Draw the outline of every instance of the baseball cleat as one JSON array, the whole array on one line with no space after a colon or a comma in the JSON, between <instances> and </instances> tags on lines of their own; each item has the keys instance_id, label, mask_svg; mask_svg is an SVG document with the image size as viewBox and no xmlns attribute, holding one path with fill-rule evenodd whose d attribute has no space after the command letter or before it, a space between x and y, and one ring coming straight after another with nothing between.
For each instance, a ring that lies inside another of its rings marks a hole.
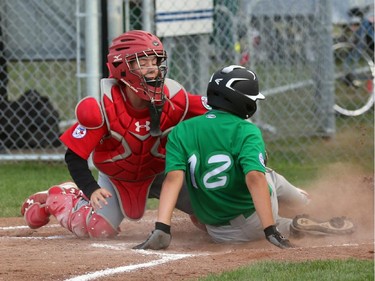
<instances>
[{"instance_id":1,"label":"baseball cleat","mask_svg":"<svg viewBox=\"0 0 375 281\"><path fill-rule=\"evenodd\" d=\"M23 216L27 209L33 205L33 204L38 203L43 206L46 202L48 195L48 191L41 191L43 192L38 192L30 196L25 200L24 201L22 206L21 207L21 215Z\"/></svg>"},{"instance_id":2,"label":"baseball cleat","mask_svg":"<svg viewBox=\"0 0 375 281\"><path fill-rule=\"evenodd\" d=\"M48 195L47 191L42 191L44 192L39 192L32 195L25 200L21 208L21 213L25 220L25 221L30 228L35 229L39 228L47 224L48 224L50 215L46 207L46 202Z\"/></svg>"},{"instance_id":3,"label":"baseball cleat","mask_svg":"<svg viewBox=\"0 0 375 281\"><path fill-rule=\"evenodd\" d=\"M326 235L345 235L353 233L355 230L354 224L351 221L344 217L335 217L327 221L319 221L315 219L311 218L307 215L299 215L294 218L291 225L290 230L291 230L291 234L298 237L301 234Z\"/></svg>"}]
</instances>

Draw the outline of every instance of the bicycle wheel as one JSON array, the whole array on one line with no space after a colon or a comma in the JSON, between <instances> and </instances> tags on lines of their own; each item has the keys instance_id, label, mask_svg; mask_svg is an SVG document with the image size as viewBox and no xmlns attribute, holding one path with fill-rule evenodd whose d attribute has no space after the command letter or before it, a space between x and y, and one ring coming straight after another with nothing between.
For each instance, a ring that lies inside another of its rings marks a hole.
<instances>
[{"instance_id":1,"label":"bicycle wheel","mask_svg":"<svg viewBox=\"0 0 375 281\"><path fill-rule=\"evenodd\" d=\"M358 116L366 112L372 108L374 104L374 79L375 75L374 62L370 56L365 51L354 45L349 43L338 43L333 46L335 67L335 81L334 85L335 91L335 100L334 111L342 115L349 116Z\"/></svg>"}]
</instances>

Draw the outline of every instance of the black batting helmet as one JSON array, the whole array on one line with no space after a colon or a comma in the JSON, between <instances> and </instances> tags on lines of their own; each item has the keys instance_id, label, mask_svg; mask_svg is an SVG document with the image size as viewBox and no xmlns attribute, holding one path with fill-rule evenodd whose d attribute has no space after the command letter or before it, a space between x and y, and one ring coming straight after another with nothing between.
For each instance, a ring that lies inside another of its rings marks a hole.
<instances>
[{"instance_id":1,"label":"black batting helmet","mask_svg":"<svg viewBox=\"0 0 375 281\"><path fill-rule=\"evenodd\" d=\"M215 72L210 79L207 90L207 94L208 104L214 108L223 109L239 116L244 119L250 118L257 110L256 100L261 100L265 98L259 91L258 79L256 74L252 71L237 65L230 65Z\"/></svg>"}]
</instances>

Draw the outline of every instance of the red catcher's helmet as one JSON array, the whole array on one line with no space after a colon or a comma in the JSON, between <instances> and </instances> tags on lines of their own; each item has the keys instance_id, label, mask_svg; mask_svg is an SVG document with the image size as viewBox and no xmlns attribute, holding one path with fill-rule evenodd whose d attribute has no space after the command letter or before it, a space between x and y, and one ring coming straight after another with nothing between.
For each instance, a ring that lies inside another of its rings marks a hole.
<instances>
[{"instance_id":1,"label":"red catcher's helmet","mask_svg":"<svg viewBox=\"0 0 375 281\"><path fill-rule=\"evenodd\" d=\"M109 48L109 53L107 57L110 76L121 81L129 87L142 99L153 102L163 102L165 98L163 91L164 80L166 75L167 70L166 63L167 55L159 38L149 32L138 30L133 30L124 33L112 40L112 44ZM138 59L142 57L150 57L152 56L157 58L158 74L156 78L151 80L140 74L136 69L140 67ZM135 62L137 67L133 69L131 62Z\"/></svg>"}]
</instances>

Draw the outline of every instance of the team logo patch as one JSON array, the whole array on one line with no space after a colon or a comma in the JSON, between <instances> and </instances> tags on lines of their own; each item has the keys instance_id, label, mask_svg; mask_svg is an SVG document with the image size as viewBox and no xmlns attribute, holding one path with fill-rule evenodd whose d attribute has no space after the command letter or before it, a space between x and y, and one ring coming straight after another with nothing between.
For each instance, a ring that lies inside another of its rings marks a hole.
<instances>
[{"instance_id":1,"label":"team logo patch","mask_svg":"<svg viewBox=\"0 0 375 281\"><path fill-rule=\"evenodd\" d=\"M202 96L201 99L202 105L208 110L212 110L212 107L211 106L207 104L207 98L206 96Z\"/></svg>"},{"instance_id":2,"label":"team logo patch","mask_svg":"<svg viewBox=\"0 0 375 281\"><path fill-rule=\"evenodd\" d=\"M147 131L150 131L150 121L146 121L145 124L141 124L138 120L135 124L136 128L135 129L136 132L140 132L141 129L143 129Z\"/></svg>"},{"instance_id":3,"label":"team logo patch","mask_svg":"<svg viewBox=\"0 0 375 281\"><path fill-rule=\"evenodd\" d=\"M86 135L86 131L87 132L85 127L81 125L78 125L75 129L72 134L73 137L78 139L82 138Z\"/></svg>"},{"instance_id":4,"label":"team logo patch","mask_svg":"<svg viewBox=\"0 0 375 281\"><path fill-rule=\"evenodd\" d=\"M122 59L121 54L117 55L114 55L113 62L117 62L122 61Z\"/></svg>"},{"instance_id":5,"label":"team logo patch","mask_svg":"<svg viewBox=\"0 0 375 281\"><path fill-rule=\"evenodd\" d=\"M259 160L263 167L264 166L265 168L265 164L263 155L260 151L259 156Z\"/></svg>"}]
</instances>

